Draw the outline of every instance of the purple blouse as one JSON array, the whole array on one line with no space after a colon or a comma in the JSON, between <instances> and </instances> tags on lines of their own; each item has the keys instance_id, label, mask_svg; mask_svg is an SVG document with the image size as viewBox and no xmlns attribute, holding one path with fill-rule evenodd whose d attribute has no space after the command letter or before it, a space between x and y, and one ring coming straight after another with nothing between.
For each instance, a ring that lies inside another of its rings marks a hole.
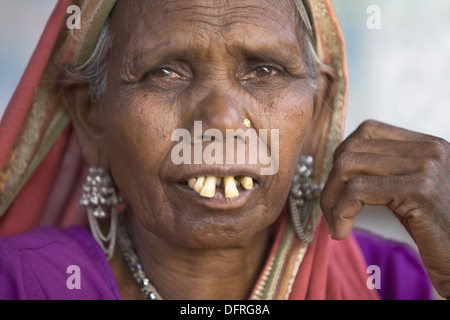
<instances>
[{"instance_id":1,"label":"purple blouse","mask_svg":"<svg viewBox=\"0 0 450 320\"><path fill-rule=\"evenodd\" d=\"M87 230L81 227L73 227L61 230L51 227L43 227L24 234L0 239L0 299L71 300L77 299L90 300L121 300L121 295L109 264L102 250ZM370 233L355 230L354 235L362 251L368 265L376 265L381 269L380 277L381 289L376 289L382 299L432 299L431 286L426 272L416 252L406 245L383 239Z\"/></svg>"},{"instance_id":2,"label":"purple blouse","mask_svg":"<svg viewBox=\"0 0 450 320\"><path fill-rule=\"evenodd\" d=\"M378 291L379 295L382 300L429 300L434 299L432 290L432 286L425 268L420 257L416 251L406 244L391 240L385 239L379 236L363 230L354 229L353 234L362 252L368 266L375 265L379 267L380 273L380 288Z\"/></svg>"},{"instance_id":3,"label":"purple blouse","mask_svg":"<svg viewBox=\"0 0 450 320\"><path fill-rule=\"evenodd\" d=\"M0 239L0 299L67 300L115 300L122 299L109 264L102 250L88 231L81 227L74 227L62 230L46 226L21 235ZM74 269L70 267L75 265L80 269ZM79 283L79 289L76 288L77 282Z\"/></svg>"}]
</instances>

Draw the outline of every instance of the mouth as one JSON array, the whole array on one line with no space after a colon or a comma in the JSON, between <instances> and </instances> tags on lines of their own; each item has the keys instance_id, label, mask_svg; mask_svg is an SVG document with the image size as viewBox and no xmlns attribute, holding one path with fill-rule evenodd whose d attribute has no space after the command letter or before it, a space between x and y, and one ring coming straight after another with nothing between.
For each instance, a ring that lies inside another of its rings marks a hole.
<instances>
[{"instance_id":1,"label":"mouth","mask_svg":"<svg viewBox=\"0 0 450 320\"><path fill-rule=\"evenodd\" d=\"M207 175L203 176L190 177L185 183L188 187L196 192L200 197L209 198L221 198L230 199L239 197L239 195L252 190L255 186L257 184L252 177L246 176L218 176Z\"/></svg>"},{"instance_id":2,"label":"mouth","mask_svg":"<svg viewBox=\"0 0 450 320\"><path fill-rule=\"evenodd\" d=\"M216 210L232 210L247 206L257 205L262 195L261 191L262 186L270 182L267 177L259 174L259 167L253 166L234 165L230 166L196 165L181 165L167 170L167 175L163 178L167 183L169 194L174 197L173 200L186 205L195 203L198 206Z\"/></svg>"},{"instance_id":3,"label":"mouth","mask_svg":"<svg viewBox=\"0 0 450 320\"><path fill-rule=\"evenodd\" d=\"M257 168L245 166L220 167L214 166L193 166L187 167L181 167L180 169L171 171L167 180L172 182L178 187L200 198L209 199L222 199L230 201L229 199L237 199L252 192L260 186L261 181L264 177L259 175Z\"/></svg>"}]
</instances>

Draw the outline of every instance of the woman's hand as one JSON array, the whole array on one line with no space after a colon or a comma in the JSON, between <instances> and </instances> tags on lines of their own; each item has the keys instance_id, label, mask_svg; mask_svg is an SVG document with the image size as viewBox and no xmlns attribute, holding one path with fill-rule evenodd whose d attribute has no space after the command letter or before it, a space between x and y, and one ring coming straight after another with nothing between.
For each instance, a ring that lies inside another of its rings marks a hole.
<instances>
[{"instance_id":1,"label":"woman's hand","mask_svg":"<svg viewBox=\"0 0 450 320\"><path fill-rule=\"evenodd\" d=\"M343 239L351 233L355 215L361 211L364 205L387 206L398 218L417 244L422 259L432 282L438 293L444 297L450 298L450 144L444 139L409 131L374 121L366 121L338 147L335 153L334 164L322 193L321 204L330 233L334 239Z\"/></svg>"}]
</instances>

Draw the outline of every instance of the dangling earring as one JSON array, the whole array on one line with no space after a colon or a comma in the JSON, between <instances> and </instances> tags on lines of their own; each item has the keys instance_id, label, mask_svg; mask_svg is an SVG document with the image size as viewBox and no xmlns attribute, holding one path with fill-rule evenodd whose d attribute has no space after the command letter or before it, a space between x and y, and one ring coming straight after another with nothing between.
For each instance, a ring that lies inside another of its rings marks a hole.
<instances>
[{"instance_id":1,"label":"dangling earring","mask_svg":"<svg viewBox=\"0 0 450 320\"><path fill-rule=\"evenodd\" d=\"M83 193L80 202L81 205L87 207L87 213L92 235L103 250L109 261L113 257L115 245L117 229L117 213L116 206L121 203L123 203L123 199L116 194L112 181L110 177L103 168L90 167L84 184L83 185ZM106 237L103 233L100 228L98 220L106 219L108 217L107 208L108 206L110 210L110 229ZM108 246L106 248L106 242L109 242Z\"/></svg>"},{"instance_id":2,"label":"dangling earring","mask_svg":"<svg viewBox=\"0 0 450 320\"><path fill-rule=\"evenodd\" d=\"M322 189L322 187L316 184L312 180L314 158L310 156L305 156L301 155L295 169L291 185L290 193L288 198L292 222L297 236L301 241L307 244L311 243L315 233L313 231L308 238L306 235L306 227L309 221L309 226L313 226L315 224L313 211L315 199L319 197Z\"/></svg>"}]
</instances>

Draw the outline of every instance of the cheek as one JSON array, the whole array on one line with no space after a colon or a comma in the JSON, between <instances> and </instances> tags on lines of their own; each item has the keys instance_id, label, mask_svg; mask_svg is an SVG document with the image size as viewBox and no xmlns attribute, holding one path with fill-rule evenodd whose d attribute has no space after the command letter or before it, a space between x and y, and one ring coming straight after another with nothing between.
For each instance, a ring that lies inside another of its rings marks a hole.
<instances>
[{"instance_id":1,"label":"cheek","mask_svg":"<svg viewBox=\"0 0 450 320\"><path fill-rule=\"evenodd\" d=\"M269 127L278 129L279 133L279 152L280 170L282 165L285 167L292 167L296 162L307 131L311 123L313 112L313 107L314 103L312 90L304 86L299 86L295 88L288 88L286 92L280 94L269 101L269 110L266 114L265 117Z\"/></svg>"},{"instance_id":2,"label":"cheek","mask_svg":"<svg viewBox=\"0 0 450 320\"><path fill-rule=\"evenodd\" d=\"M173 115L155 110L159 107L163 107L163 103L156 103L145 97L137 95L132 96L124 95L113 95L109 101L105 101L105 114L107 155L109 164L116 184L119 189L127 198L129 203L133 208L135 212L144 212L147 218L157 215L149 214L148 210L160 211L165 205L165 199L160 177L160 169L165 160L170 156L172 124L174 120Z\"/></svg>"},{"instance_id":3,"label":"cheek","mask_svg":"<svg viewBox=\"0 0 450 320\"><path fill-rule=\"evenodd\" d=\"M312 91L308 88L302 87L294 89L290 88L288 92L279 95L268 101L269 105L268 112L266 112L265 117L268 126L279 131L278 155L279 166L278 171L274 179L274 189L278 190L278 195L272 200L276 202L288 195L291 183L292 173L299 156L302 145L303 145L306 133L312 121L313 109L314 104ZM271 145L270 147L272 152L276 149ZM276 194L271 191L270 194Z\"/></svg>"}]
</instances>

